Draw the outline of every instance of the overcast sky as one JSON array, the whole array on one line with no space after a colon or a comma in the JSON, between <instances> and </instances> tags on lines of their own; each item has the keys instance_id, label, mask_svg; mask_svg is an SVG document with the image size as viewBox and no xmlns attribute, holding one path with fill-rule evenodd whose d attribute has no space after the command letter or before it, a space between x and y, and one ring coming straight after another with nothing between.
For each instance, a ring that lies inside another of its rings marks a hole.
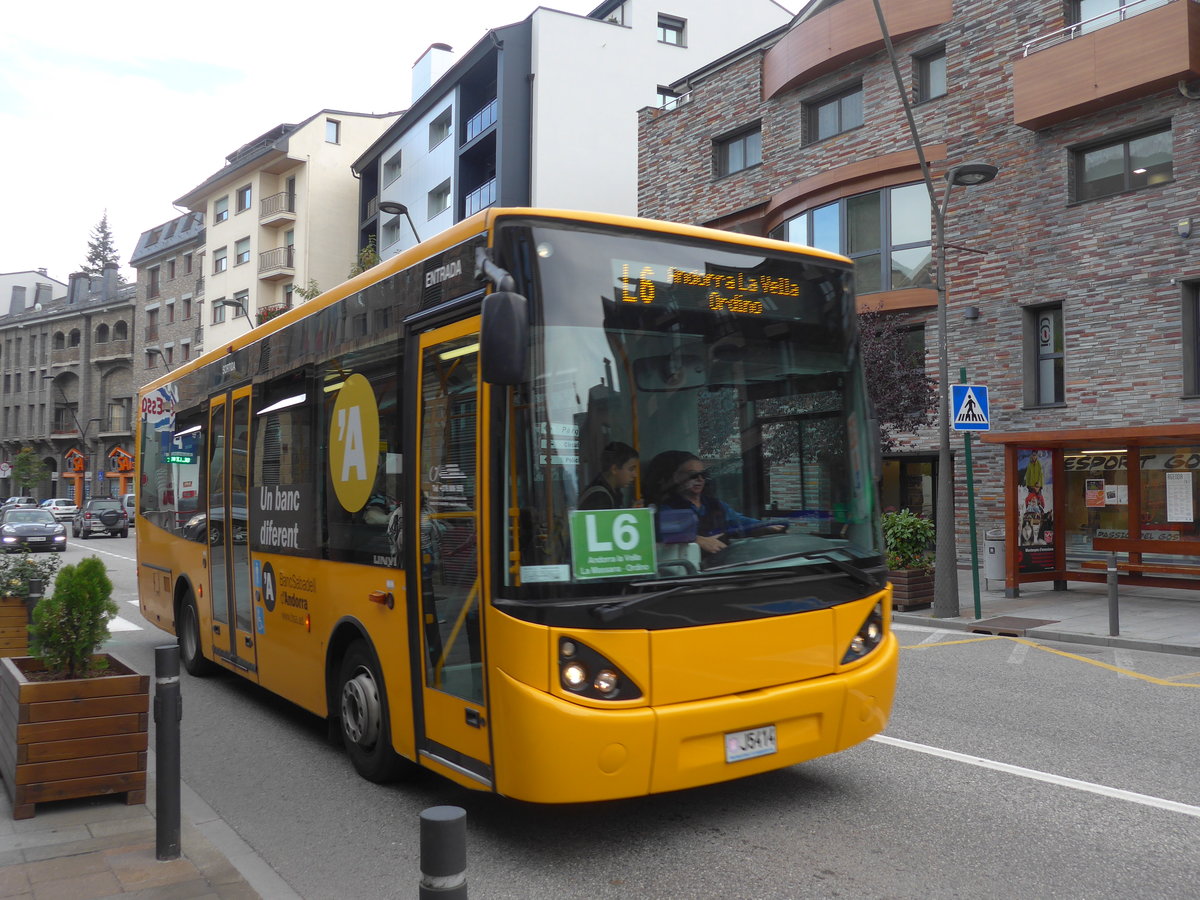
<instances>
[{"instance_id":1,"label":"overcast sky","mask_svg":"<svg viewBox=\"0 0 1200 900\"><path fill-rule=\"evenodd\" d=\"M6 3L0 52L0 273L46 268L49 275L63 282L85 262L89 237L106 209L125 277L133 277L128 264L139 234L180 214L171 202L223 166L225 155L279 123L301 121L324 108L377 113L402 110L410 104L410 66L432 42L445 42L462 55L491 28L522 20L538 6L536 0L359 0L346 4L286 5L249 0L178 4L130 0L109 4L78 0ZM585 15L601 0L550 0L542 6ZM798 1L780 4L791 11L804 4Z\"/></svg>"}]
</instances>

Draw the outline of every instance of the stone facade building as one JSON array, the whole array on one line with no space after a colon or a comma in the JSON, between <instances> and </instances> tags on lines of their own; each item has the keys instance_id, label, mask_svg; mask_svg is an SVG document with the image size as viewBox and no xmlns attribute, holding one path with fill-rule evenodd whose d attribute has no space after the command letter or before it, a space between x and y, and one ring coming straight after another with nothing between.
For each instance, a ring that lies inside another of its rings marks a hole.
<instances>
[{"instance_id":1,"label":"stone facade building","mask_svg":"<svg viewBox=\"0 0 1200 900\"><path fill-rule=\"evenodd\" d=\"M945 222L946 345L951 378L989 387L991 431L974 449L974 472L980 529L1003 529L1006 539L1005 577L1011 594L1024 582L1101 579L1076 562L1112 550L1188 556L1200 548L1195 511L1200 502L1200 217L1200 146L1193 138L1200 125L1200 5L1189 0L984 2L975 0L882 0L887 29ZM873 0L817 0L790 24L670 85L686 102L640 113L639 213L771 236L843 252L854 259L861 308L882 309L912 327L931 374L938 370L936 220ZM885 464L884 504L933 514L938 431L910 435ZM966 482L960 440L954 439L958 559L968 555ZM947 190L947 171L970 161L1000 168L993 183Z\"/></svg>"},{"instance_id":2,"label":"stone facade building","mask_svg":"<svg viewBox=\"0 0 1200 900\"><path fill-rule=\"evenodd\" d=\"M109 263L101 277L71 274L66 295L0 319L0 461L9 465L26 446L35 452L50 472L50 478L32 488L35 498L72 497L79 503L93 496L118 496L133 490L133 406L137 387L132 367L135 326L134 286L119 284L116 263ZM0 494L16 493L18 489L6 466L0 479Z\"/></svg>"}]
</instances>

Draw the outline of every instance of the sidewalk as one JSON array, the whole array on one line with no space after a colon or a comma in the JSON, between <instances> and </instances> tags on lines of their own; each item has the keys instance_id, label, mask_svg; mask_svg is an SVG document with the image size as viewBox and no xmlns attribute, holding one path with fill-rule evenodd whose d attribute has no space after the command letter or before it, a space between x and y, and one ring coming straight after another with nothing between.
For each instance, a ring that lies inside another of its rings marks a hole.
<instances>
[{"instance_id":1,"label":"sidewalk","mask_svg":"<svg viewBox=\"0 0 1200 900\"><path fill-rule=\"evenodd\" d=\"M1021 585L1019 598L1004 598L1002 580L985 581L980 570L980 617L976 619L971 570L958 570L960 617L935 619L931 608L893 613L894 622L958 630L1008 634L1044 640L1081 643L1200 656L1200 592L1120 585L1118 603L1118 635L1110 635L1108 589L1105 584L1070 582L1068 591L1053 590L1051 582Z\"/></svg>"},{"instance_id":2,"label":"sidewalk","mask_svg":"<svg viewBox=\"0 0 1200 900\"><path fill-rule=\"evenodd\" d=\"M27 900L88 900L111 897L136 898L143 900L243 900L300 900L299 896L189 787L181 785L181 857L171 861L158 861L156 851L155 787L152 751L146 805L126 806L122 795L40 804L33 818L17 821L11 819L11 804L6 790L0 785L0 898Z\"/></svg>"}]
</instances>

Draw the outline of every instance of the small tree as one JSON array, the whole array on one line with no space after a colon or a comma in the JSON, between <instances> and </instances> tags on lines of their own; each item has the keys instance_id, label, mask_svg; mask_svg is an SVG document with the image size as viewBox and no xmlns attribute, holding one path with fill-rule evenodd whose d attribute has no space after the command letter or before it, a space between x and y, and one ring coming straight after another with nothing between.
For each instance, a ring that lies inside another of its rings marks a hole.
<instances>
[{"instance_id":1,"label":"small tree","mask_svg":"<svg viewBox=\"0 0 1200 900\"><path fill-rule=\"evenodd\" d=\"M40 581L44 590L51 582L61 563L60 555L56 553L36 560L27 550L17 556L5 555L0 558L0 597L16 597L27 600L30 593L30 583L35 580Z\"/></svg>"},{"instance_id":2,"label":"small tree","mask_svg":"<svg viewBox=\"0 0 1200 900\"><path fill-rule=\"evenodd\" d=\"M117 605L111 598L113 587L102 562L96 557L90 557L77 564L63 567L55 581L53 593L41 600L35 608L29 628L31 653L43 660L48 673L62 679L89 677L103 670L103 660L95 659L95 653L109 636L108 621L119 612Z\"/></svg>"},{"instance_id":3,"label":"small tree","mask_svg":"<svg viewBox=\"0 0 1200 900\"><path fill-rule=\"evenodd\" d=\"M909 432L934 424L938 398L936 380L925 373L924 360L907 342L908 331L898 317L875 310L868 310L859 315L860 340L868 390L880 421L882 450L891 451L897 443L895 432Z\"/></svg>"},{"instance_id":4,"label":"small tree","mask_svg":"<svg viewBox=\"0 0 1200 900\"><path fill-rule=\"evenodd\" d=\"M119 264L119 257L116 250L113 236L107 220L107 210L105 210L99 223L94 227L91 237L88 242L88 249L85 264L78 270L92 277L102 275L106 264L110 262ZM118 267L118 276L122 282L124 276L120 276Z\"/></svg>"},{"instance_id":5,"label":"small tree","mask_svg":"<svg viewBox=\"0 0 1200 900\"><path fill-rule=\"evenodd\" d=\"M307 284L304 288L295 288L293 292L306 300L311 300L318 296L321 292L318 282L314 279L310 278Z\"/></svg>"},{"instance_id":6,"label":"small tree","mask_svg":"<svg viewBox=\"0 0 1200 900\"><path fill-rule=\"evenodd\" d=\"M13 483L21 489L28 493L32 491L33 487L48 479L50 474L49 469L30 447L23 447L13 460L12 469Z\"/></svg>"},{"instance_id":7,"label":"small tree","mask_svg":"<svg viewBox=\"0 0 1200 900\"><path fill-rule=\"evenodd\" d=\"M364 272L378 264L382 261L377 251L375 235L371 235L366 245L358 252L355 264L351 268L348 274L351 278Z\"/></svg>"},{"instance_id":8,"label":"small tree","mask_svg":"<svg viewBox=\"0 0 1200 900\"><path fill-rule=\"evenodd\" d=\"M885 513L882 518L882 527L886 553L886 568L895 571L910 569L933 571L933 557L929 550L935 531L933 522L908 510L901 510Z\"/></svg>"}]
</instances>

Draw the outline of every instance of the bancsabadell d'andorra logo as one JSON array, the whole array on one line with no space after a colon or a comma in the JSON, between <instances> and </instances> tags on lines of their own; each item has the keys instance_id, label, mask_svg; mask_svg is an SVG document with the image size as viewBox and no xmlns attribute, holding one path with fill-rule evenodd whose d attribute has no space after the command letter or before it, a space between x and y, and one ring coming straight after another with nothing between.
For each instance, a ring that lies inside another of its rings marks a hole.
<instances>
[{"instance_id":1,"label":"bancsabadell d'andorra logo","mask_svg":"<svg viewBox=\"0 0 1200 900\"><path fill-rule=\"evenodd\" d=\"M377 472L379 455L379 417L374 392L369 381L359 373L347 377L339 391L330 421L329 445L330 449L330 473L336 495L341 505L350 512L356 512L364 507L372 492Z\"/></svg>"}]
</instances>

